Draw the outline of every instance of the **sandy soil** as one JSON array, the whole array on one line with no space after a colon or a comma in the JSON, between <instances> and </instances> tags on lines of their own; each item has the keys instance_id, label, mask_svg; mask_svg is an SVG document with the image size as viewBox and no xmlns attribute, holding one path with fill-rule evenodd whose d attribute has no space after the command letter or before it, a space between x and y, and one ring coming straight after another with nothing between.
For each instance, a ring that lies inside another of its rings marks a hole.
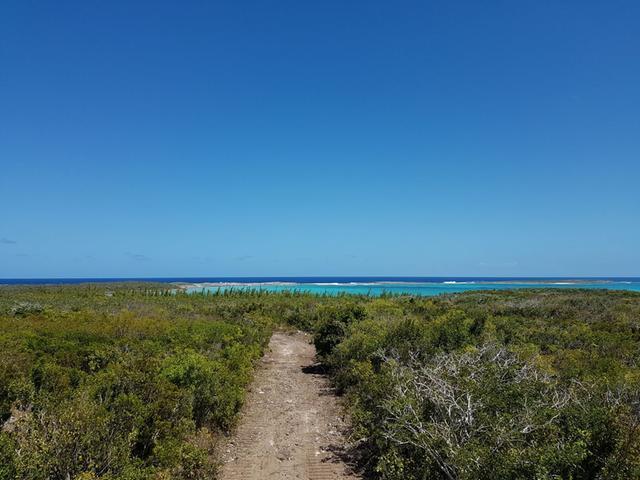
<instances>
[{"instance_id":1,"label":"sandy soil","mask_svg":"<svg viewBox=\"0 0 640 480\"><path fill-rule=\"evenodd\" d=\"M315 350L306 334L275 333L249 392L237 430L223 447L221 475L222 480L293 479L311 480L350 479L360 478L352 473L341 457L345 441L343 433L345 425L338 399L334 396L324 375L320 374L314 366Z\"/></svg>"}]
</instances>

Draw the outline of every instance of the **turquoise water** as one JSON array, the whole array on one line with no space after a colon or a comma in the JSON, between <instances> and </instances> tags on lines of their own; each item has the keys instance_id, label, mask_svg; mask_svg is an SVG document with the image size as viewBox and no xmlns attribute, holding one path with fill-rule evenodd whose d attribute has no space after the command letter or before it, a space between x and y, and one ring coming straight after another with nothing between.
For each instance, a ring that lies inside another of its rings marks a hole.
<instances>
[{"instance_id":1,"label":"turquoise water","mask_svg":"<svg viewBox=\"0 0 640 480\"><path fill-rule=\"evenodd\" d=\"M207 290L213 292L231 289L236 290L254 289L271 292L277 292L292 291L334 295L343 294L356 294L376 296L386 293L425 296L483 290L505 290L529 288L547 288L552 289L567 288L600 289L640 291L640 281L582 281L560 280L546 282L542 281L476 282L353 282L346 283L334 282L300 283L239 283L199 284L187 289L192 292Z\"/></svg>"},{"instance_id":2,"label":"turquoise water","mask_svg":"<svg viewBox=\"0 0 640 480\"><path fill-rule=\"evenodd\" d=\"M254 289L272 292L294 291L333 295L344 294L354 294L378 296L385 293L426 296L482 290L503 290L529 288L575 288L624 290L640 292L640 277L584 277L580 278L560 277L417 277L361 277L351 276L317 277L176 277L122 278L0 279L0 285L20 285L73 284L136 281L148 281L179 285L191 292L207 290L212 292L231 289L239 290Z\"/></svg>"}]
</instances>

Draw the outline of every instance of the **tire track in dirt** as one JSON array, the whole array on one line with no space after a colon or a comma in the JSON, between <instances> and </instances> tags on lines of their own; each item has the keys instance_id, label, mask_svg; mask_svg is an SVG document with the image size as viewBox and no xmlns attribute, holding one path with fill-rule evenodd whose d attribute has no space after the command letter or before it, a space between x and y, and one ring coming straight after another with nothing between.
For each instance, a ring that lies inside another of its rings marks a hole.
<instances>
[{"instance_id":1,"label":"tire track in dirt","mask_svg":"<svg viewBox=\"0 0 640 480\"><path fill-rule=\"evenodd\" d=\"M279 332L272 335L268 351L263 358L247 397L237 429L222 449L222 454L221 480L261 480L265 479L282 480L343 480L361 478L354 474L337 453L344 447L345 441L343 434L345 425L340 406L325 376L318 373L313 367L315 359L315 350L308 335L300 333L290 334Z\"/></svg>"}]
</instances>

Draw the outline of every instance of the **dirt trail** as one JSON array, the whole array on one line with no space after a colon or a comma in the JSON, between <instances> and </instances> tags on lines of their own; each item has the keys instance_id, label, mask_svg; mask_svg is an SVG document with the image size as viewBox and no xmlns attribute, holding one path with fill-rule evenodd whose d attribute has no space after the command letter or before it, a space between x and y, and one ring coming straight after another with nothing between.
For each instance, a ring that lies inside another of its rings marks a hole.
<instances>
[{"instance_id":1,"label":"dirt trail","mask_svg":"<svg viewBox=\"0 0 640 480\"><path fill-rule=\"evenodd\" d=\"M300 333L293 334L275 333L271 339L268 352L264 356L248 395L237 430L222 450L223 465L221 469L221 480L295 479L308 480L338 480L359 478L350 472L348 467L339 457L339 448L344 445L343 431L345 427L337 399L333 394L326 378L314 369L315 350L308 336Z\"/></svg>"}]
</instances>

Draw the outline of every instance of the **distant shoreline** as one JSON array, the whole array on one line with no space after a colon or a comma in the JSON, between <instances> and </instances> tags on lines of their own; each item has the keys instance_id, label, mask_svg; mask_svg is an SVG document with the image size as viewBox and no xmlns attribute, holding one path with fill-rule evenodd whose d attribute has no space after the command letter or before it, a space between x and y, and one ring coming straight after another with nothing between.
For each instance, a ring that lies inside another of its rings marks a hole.
<instances>
[{"instance_id":1,"label":"distant shoreline","mask_svg":"<svg viewBox=\"0 0 640 480\"><path fill-rule=\"evenodd\" d=\"M201 287L291 286L302 285L333 286L357 286L404 285L408 286L423 285L485 285L500 284L561 285L628 283L640 283L640 276L634 277L629 276L571 277L550 277L532 276L528 277L434 276L427 277L409 276L306 276L242 277L238 276L230 277L215 277L102 277L68 278L0 278L0 285L53 285L66 284L131 282L160 283L171 284L181 288L186 286Z\"/></svg>"},{"instance_id":2,"label":"distant shoreline","mask_svg":"<svg viewBox=\"0 0 640 480\"><path fill-rule=\"evenodd\" d=\"M239 291L288 292L299 292L323 295L337 295L346 294L380 296L388 294L426 296L460 293L472 291L534 289L600 289L633 291L640 292L640 279L630 278L612 278L595 279L579 278L545 279L539 278L517 279L493 279L483 278L450 280L441 278L401 280L384 280L370 281L347 279L301 279L297 281L272 280L268 281L232 281L176 282L172 284L177 288L189 292L209 291L214 293L235 290Z\"/></svg>"},{"instance_id":3,"label":"distant shoreline","mask_svg":"<svg viewBox=\"0 0 640 480\"><path fill-rule=\"evenodd\" d=\"M252 287L275 286L291 287L300 286L320 286L329 287L334 286L338 287L361 286L376 286L378 287L387 285L394 286L444 285L490 285L494 284L533 285L569 285L592 284L610 284L614 283L629 284L634 282L625 280L601 279L596 280L584 279L568 279L560 281L542 280L527 279L527 280L490 281L486 280L468 281L422 281L424 282L396 281L356 282L282 282L278 281L264 282L200 282L196 283L182 282L170 282L180 288L200 288L223 287Z\"/></svg>"}]
</instances>

